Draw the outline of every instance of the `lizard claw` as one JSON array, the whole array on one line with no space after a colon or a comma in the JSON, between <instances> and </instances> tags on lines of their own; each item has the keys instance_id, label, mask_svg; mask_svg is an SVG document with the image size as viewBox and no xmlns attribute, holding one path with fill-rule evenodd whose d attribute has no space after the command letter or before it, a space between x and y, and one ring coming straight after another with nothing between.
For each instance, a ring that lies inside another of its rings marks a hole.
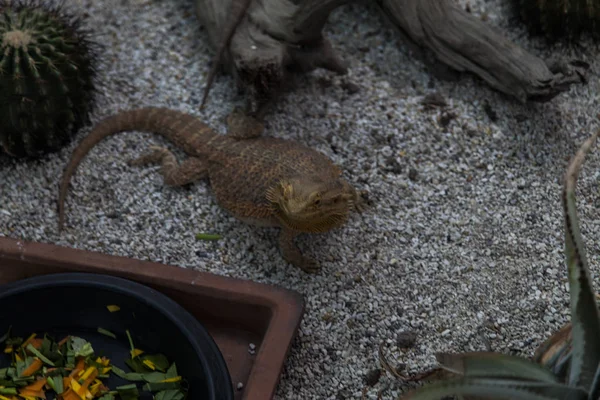
<instances>
[{"instance_id":1,"label":"lizard claw","mask_svg":"<svg viewBox=\"0 0 600 400\"><path fill-rule=\"evenodd\" d=\"M321 268L316 261L303 255L296 245L295 246L293 239L300 233L283 229L280 235L280 246L282 253L284 259L291 264L307 273L315 273Z\"/></svg>"},{"instance_id":2,"label":"lizard claw","mask_svg":"<svg viewBox=\"0 0 600 400\"><path fill-rule=\"evenodd\" d=\"M368 197L369 193L365 190L362 190L358 192L357 191L354 206L356 210L360 213L366 211L368 202Z\"/></svg>"},{"instance_id":3,"label":"lizard claw","mask_svg":"<svg viewBox=\"0 0 600 400\"><path fill-rule=\"evenodd\" d=\"M321 266L313 259L306 257L302 257L302 259L291 263L296 266L305 272L308 273L312 274L318 272L321 268Z\"/></svg>"}]
</instances>

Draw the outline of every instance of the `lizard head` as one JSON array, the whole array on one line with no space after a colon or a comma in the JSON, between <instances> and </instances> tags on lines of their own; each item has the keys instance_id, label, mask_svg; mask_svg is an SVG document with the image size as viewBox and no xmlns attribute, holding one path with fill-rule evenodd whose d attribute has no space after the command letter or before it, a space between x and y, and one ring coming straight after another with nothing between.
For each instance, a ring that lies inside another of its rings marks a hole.
<instances>
[{"instance_id":1,"label":"lizard head","mask_svg":"<svg viewBox=\"0 0 600 400\"><path fill-rule=\"evenodd\" d=\"M268 191L267 198L271 204L274 214L284 226L297 231L306 232L324 232L344 223L354 206L355 193L348 183L341 179L337 179L325 182L307 178L295 178L282 180Z\"/></svg>"}]
</instances>

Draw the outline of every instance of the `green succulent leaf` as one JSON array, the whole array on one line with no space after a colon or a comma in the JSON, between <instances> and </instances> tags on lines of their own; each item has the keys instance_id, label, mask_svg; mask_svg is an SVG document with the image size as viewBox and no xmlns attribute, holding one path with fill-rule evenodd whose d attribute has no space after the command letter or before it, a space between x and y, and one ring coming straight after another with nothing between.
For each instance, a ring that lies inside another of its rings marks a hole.
<instances>
[{"instance_id":1,"label":"green succulent leaf","mask_svg":"<svg viewBox=\"0 0 600 400\"><path fill-rule=\"evenodd\" d=\"M552 357L548 360L547 365L550 366L556 366L556 364L569 355L571 351L571 343L569 342L564 342L556 351Z\"/></svg>"},{"instance_id":2,"label":"green succulent leaf","mask_svg":"<svg viewBox=\"0 0 600 400\"><path fill-rule=\"evenodd\" d=\"M410 393L402 398L404 400L439 400L447 396L480 396L485 399L538 400L587 400L587 394L584 390L560 384L541 382L533 382L513 380L491 379L460 379L462 380L436 382L420 388Z\"/></svg>"},{"instance_id":3,"label":"green succulent leaf","mask_svg":"<svg viewBox=\"0 0 600 400\"><path fill-rule=\"evenodd\" d=\"M593 382L589 391L588 400L596 400L600 398L600 365L599 365L596 371Z\"/></svg>"},{"instance_id":4,"label":"green succulent leaf","mask_svg":"<svg viewBox=\"0 0 600 400\"><path fill-rule=\"evenodd\" d=\"M559 378L559 380L563 382L567 381L567 375L569 371L569 366L570 366L573 353L570 348L569 351L557 361L554 365L552 369L553 374Z\"/></svg>"},{"instance_id":5,"label":"green succulent leaf","mask_svg":"<svg viewBox=\"0 0 600 400\"><path fill-rule=\"evenodd\" d=\"M595 142L600 131L596 131L589 139L588 137L572 160L565 175L563 196L565 236L565 252L569 278L572 328L572 353L568 383L572 386L579 386L587 389L591 388L600 360L600 319L588 267L588 263L583 242L580 231L576 207L575 194L577 178L585 157Z\"/></svg>"},{"instance_id":6,"label":"green succulent leaf","mask_svg":"<svg viewBox=\"0 0 600 400\"><path fill-rule=\"evenodd\" d=\"M456 354L438 353L436 357L442 368L446 369L454 373L462 375L468 378L474 377L497 378L515 378L541 382L556 383L559 381L550 370L525 358L498 353L486 352L472 352Z\"/></svg>"}]
</instances>

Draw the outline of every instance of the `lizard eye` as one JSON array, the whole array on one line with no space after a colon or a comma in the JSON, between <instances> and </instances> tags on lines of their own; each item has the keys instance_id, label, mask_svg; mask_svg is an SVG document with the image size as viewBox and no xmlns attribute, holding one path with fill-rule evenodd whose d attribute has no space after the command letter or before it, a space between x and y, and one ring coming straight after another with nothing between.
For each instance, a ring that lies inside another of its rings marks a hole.
<instances>
[{"instance_id":1,"label":"lizard eye","mask_svg":"<svg viewBox=\"0 0 600 400\"><path fill-rule=\"evenodd\" d=\"M314 206L319 206L321 203L321 197L322 196L318 195L314 198L313 203Z\"/></svg>"}]
</instances>

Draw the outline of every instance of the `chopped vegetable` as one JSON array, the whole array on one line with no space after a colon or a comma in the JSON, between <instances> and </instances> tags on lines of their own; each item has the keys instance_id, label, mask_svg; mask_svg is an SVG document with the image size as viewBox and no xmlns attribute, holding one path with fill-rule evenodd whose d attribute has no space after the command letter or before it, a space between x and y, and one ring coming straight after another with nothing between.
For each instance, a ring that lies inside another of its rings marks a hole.
<instances>
[{"instance_id":1,"label":"chopped vegetable","mask_svg":"<svg viewBox=\"0 0 600 400\"><path fill-rule=\"evenodd\" d=\"M115 339L117 338L115 334L107 330L100 327L98 327L97 331L102 334L113 338Z\"/></svg>"},{"instance_id":2,"label":"chopped vegetable","mask_svg":"<svg viewBox=\"0 0 600 400\"><path fill-rule=\"evenodd\" d=\"M31 364L26 368L24 369L20 375L22 377L28 377L32 375L38 371L42 366L43 364L41 360L37 358L35 358Z\"/></svg>"},{"instance_id":3,"label":"chopped vegetable","mask_svg":"<svg viewBox=\"0 0 600 400\"><path fill-rule=\"evenodd\" d=\"M157 370L163 372L164 372L168 369L170 365L167 359L164 355L160 354L153 355L145 355L143 358L143 364L149 368L153 370Z\"/></svg>"},{"instance_id":4,"label":"chopped vegetable","mask_svg":"<svg viewBox=\"0 0 600 400\"><path fill-rule=\"evenodd\" d=\"M33 335L32 333L26 341L21 344L21 347L26 347L29 342L35 338L36 334L34 332Z\"/></svg>"},{"instance_id":5,"label":"chopped vegetable","mask_svg":"<svg viewBox=\"0 0 600 400\"><path fill-rule=\"evenodd\" d=\"M7 332L1 337L0 338L0 344L1 344L7 341L7 340L10 336L10 331L11 333L12 326L10 326Z\"/></svg>"},{"instance_id":6,"label":"chopped vegetable","mask_svg":"<svg viewBox=\"0 0 600 400\"><path fill-rule=\"evenodd\" d=\"M218 240L222 238L222 236L218 234L199 233L195 235L195 236L197 240L211 241Z\"/></svg>"},{"instance_id":7,"label":"chopped vegetable","mask_svg":"<svg viewBox=\"0 0 600 400\"><path fill-rule=\"evenodd\" d=\"M55 364L43 355L35 348L33 347L31 343L27 345L27 350L28 350L32 353L38 358L45 363L52 366L55 366Z\"/></svg>"},{"instance_id":8,"label":"chopped vegetable","mask_svg":"<svg viewBox=\"0 0 600 400\"><path fill-rule=\"evenodd\" d=\"M135 347L131 332L125 331L130 349L129 356L124 362L130 367L131 373L111 364L110 359L96 355L92 344L82 337L69 335L57 343L47 335L39 338L35 332L24 340L18 337L12 337L10 327L8 332L0 338L0 342L5 344L4 354L12 360L11 367L0 369L0 400L33 400L46 399L48 394L57 400L139 400L141 392L150 392L155 400L185 400L187 391L184 379L178 374L176 364L171 364L163 354L149 354ZM112 374L131 383L119 386L111 390L102 382ZM118 335L98 327L98 332L116 339Z\"/></svg>"},{"instance_id":9,"label":"chopped vegetable","mask_svg":"<svg viewBox=\"0 0 600 400\"><path fill-rule=\"evenodd\" d=\"M63 385L63 379L60 377L47 377L47 382L51 389L55 391L57 394L61 394L64 390Z\"/></svg>"},{"instance_id":10,"label":"chopped vegetable","mask_svg":"<svg viewBox=\"0 0 600 400\"><path fill-rule=\"evenodd\" d=\"M120 307L117 305L108 305L107 307L108 311L112 313L115 312L120 311Z\"/></svg>"},{"instance_id":11,"label":"chopped vegetable","mask_svg":"<svg viewBox=\"0 0 600 400\"><path fill-rule=\"evenodd\" d=\"M184 400L185 396L181 391L177 390L168 390L164 391L158 392L154 398L156 400Z\"/></svg>"},{"instance_id":12,"label":"chopped vegetable","mask_svg":"<svg viewBox=\"0 0 600 400\"><path fill-rule=\"evenodd\" d=\"M40 379L35 382L23 388L19 388L19 395L24 396L37 398L42 397L40 398L45 398L45 394L42 388L47 384L47 379Z\"/></svg>"},{"instance_id":13,"label":"chopped vegetable","mask_svg":"<svg viewBox=\"0 0 600 400\"><path fill-rule=\"evenodd\" d=\"M80 356L86 357L92 355L94 351L90 343L81 338L77 337L71 337L71 342L75 357Z\"/></svg>"},{"instance_id":14,"label":"chopped vegetable","mask_svg":"<svg viewBox=\"0 0 600 400\"><path fill-rule=\"evenodd\" d=\"M112 367L112 372L116 375L124 379L131 381L141 381L145 380L143 374L139 373L131 372L132 373L127 373L121 369L115 366Z\"/></svg>"}]
</instances>

